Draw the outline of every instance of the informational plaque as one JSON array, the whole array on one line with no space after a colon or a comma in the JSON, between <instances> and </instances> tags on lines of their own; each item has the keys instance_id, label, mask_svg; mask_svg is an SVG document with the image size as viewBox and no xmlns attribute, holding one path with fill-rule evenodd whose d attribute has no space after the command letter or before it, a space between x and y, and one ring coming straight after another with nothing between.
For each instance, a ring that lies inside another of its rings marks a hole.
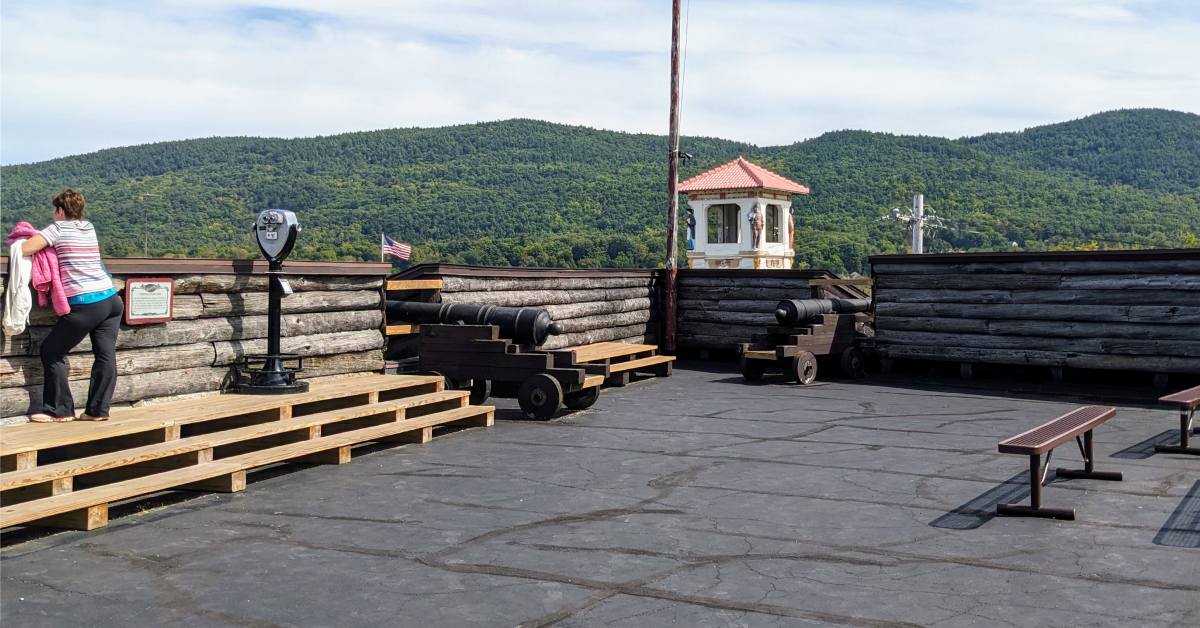
<instances>
[{"instance_id":1,"label":"informational plaque","mask_svg":"<svg viewBox=\"0 0 1200 628\"><path fill-rule=\"evenodd\" d=\"M131 278L126 280L124 301L125 305L125 324L136 325L164 323L173 319L173 280L169 278Z\"/></svg>"}]
</instances>

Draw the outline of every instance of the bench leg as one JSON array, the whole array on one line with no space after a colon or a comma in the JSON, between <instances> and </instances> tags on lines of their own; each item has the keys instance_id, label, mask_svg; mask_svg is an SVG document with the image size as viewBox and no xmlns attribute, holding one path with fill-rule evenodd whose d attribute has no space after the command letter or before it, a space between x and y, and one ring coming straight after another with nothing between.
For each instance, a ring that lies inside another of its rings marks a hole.
<instances>
[{"instance_id":1,"label":"bench leg","mask_svg":"<svg viewBox=\"0 0 1200 628\"><path fill-rule=\"evenodd\" d=\"M1190 437L1192 430L1192 423L1194 419L1195 410L1180 410L1180 445L1155 445L1155 451L1163 453L1170 453L1194 455L1200 455L1200 448L1190 446Z\"/></svg>"},{"instance_id":2,"label":"bench leg","mask_svg":"<svg viewBox=\"0 0 1200 628\"><path fill-rule=\"evenodd\" d=\"M1093 439L1093 431L1089 430L1083 434L1083 442L1080 446L1081 452L1085 462L1085 468L1081 470L1060 468L1056 469L1056 476L1074 479L1091 479L1113 481L1123 481L1123 475L1119 472L1102 472L1094 470Z\"/></svg>"},{"instance_id":3,"label":"bench leg","mask_svg":"<svg viewBox=\"0 0 1200 628\"><path fill-rule=\"evenodd\" d=\"M1044 480L1042 458L1041 454L1034 454L1030 457L1030 506L1015 504L997 504L997 516L1017 516L1036 517L1069 520L1074 520L1075 514L1073 509L1041 508L1041 494L1042 484Z\"/></svg>"}]
</instances>

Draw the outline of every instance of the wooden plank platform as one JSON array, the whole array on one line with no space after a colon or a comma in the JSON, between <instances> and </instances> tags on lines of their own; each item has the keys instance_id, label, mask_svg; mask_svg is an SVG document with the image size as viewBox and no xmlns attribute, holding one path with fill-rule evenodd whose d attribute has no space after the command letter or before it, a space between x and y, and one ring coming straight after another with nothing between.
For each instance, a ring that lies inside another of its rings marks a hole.
<instances>
[{"instance_id":1,"label":"wooden plank platform","mask_svg":"<svg viewBox=\"0 0 1200 628\"><path fill-rule=\"evenodd\" d=\"M560 352L570 355L573 364L589 367L603 366L605 370L605 383L611 386L623 386L629 383L631 377L634 373L655 375L661 377L670 376L674 357L657 355L657 345L610 342L601 342L563 350Z\"/></svg>"},{"instance_id":2,"label":"wooden plank platform","mask_svg":"<svg viewBox=\"0 0 1200 628\"><path fill-rule=\"evenodd\" d=\"M649 345L613 342L601 342L564 350L574 352L576 363L596 362L621 357L626 357L643 353L652 353L657 351L657 345Z\"/></svg>"},{"instance_id":3,"label":"wooden plank platform","mask_svg":"<svg viewBox=\"0 0 1200 628\"><path fill-rule=\"evenodd\" d=\"M440 376L370 375L315 383L308 393L283 396L221 395L114 412L112 421L103 423L30 424L0 427L6 462L0 475L0 527L29 524L90 530L106 524L109 503L170 489L234 492L244 490L247 470L284 461L323 464L349 463L353 446L369 442L424 443L431 438L436 427L493 425L494 407L468 405L468 391L444 390Z\"/></svg>"}]
</instances>

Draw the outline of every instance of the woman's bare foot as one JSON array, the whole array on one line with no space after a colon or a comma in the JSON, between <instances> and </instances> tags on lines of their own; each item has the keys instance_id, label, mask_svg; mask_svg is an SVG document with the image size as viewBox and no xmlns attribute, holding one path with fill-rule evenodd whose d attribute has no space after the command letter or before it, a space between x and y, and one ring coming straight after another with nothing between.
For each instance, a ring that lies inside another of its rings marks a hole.
<instances>
[{"instance_id":1,"label":"woman's bare foot","mask_svg":"<svg viewBox=\"0 0 1200 628\"><path fill-rule=\"evenodd\" d=\"M37 423L60 423L73 421L75 417L71 416L57 417L43 413L35 413L30 416L30 421Z\"/></svg>"},{"instance_id":2,"label":"woman's bare foot","mask_svg":"<svg viewBox=\"0 0 1200 628\"><path fill-rule=\"evenodd\" d=\"M78 418L78 420L83 421L108 421L110 417L108 415L100 416L95 416L85 413Z\"/></svg>"}]
</instances>

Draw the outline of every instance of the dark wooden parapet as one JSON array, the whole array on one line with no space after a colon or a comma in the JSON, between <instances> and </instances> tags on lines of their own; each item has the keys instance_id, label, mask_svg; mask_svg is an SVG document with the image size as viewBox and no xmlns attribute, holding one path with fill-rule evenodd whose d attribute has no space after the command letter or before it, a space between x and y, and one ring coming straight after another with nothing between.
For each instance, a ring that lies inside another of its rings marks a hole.
<instances>
[{"instance_id":1,"label":"dark wooden parapet","mask_svg":"<svg viewBox=\"0 0 1200 628\"><path fill-rule=\"evenodd\" d=\"M874 256L870 259L875 286L877 346L883 357L958 361L963 362L1050 366L1058 376L1064 367L1131 370L1161 373L1200 373L1200 249L1137 251Z\"/></svg>"},{"instance_id":2,"label":"dark wooden parapet","mask_svg":"<svg viewBox=\"0 0 1200 628\"><path fill-rule=\"evenodd\" d=\"M109 258L104 261L119 289L129 277L171 277L175 287L175 318L164 325L122 326L117 342L118 378L114 401L124 403L218 390L227 379L231 365L242 355L265 352L267 323L267 279L265 263L250 260ZM282 300L283 351L305 355L305 378L382 370L382 288L390 264L288 261L284 265L295 293ZM57 318L49 308L34 307L26 332L10 337L0 336L0 418L21 416L41 397L42 371L38 350ZM91 369L90 341L85 339L68 358L70 384L78 407L83 406ZM0 267L7 271L6 259Z\"/></svg>"},{"instance_id":3,"label":"dark wooden parapet","mask_svg":"<svg viewBox=\"0 0 1200 628\"><path fill-rule=\"evenodd\" d=\"M764 326L775 324L775 309L780 300L815 298L858 298L866 296L858 280L839 280L832 273L822 270L683 269L679 271L679 345L687 348L733 350L741 344L750 342L754 335L761 334Z\"/></svg>"}]
</instances>

